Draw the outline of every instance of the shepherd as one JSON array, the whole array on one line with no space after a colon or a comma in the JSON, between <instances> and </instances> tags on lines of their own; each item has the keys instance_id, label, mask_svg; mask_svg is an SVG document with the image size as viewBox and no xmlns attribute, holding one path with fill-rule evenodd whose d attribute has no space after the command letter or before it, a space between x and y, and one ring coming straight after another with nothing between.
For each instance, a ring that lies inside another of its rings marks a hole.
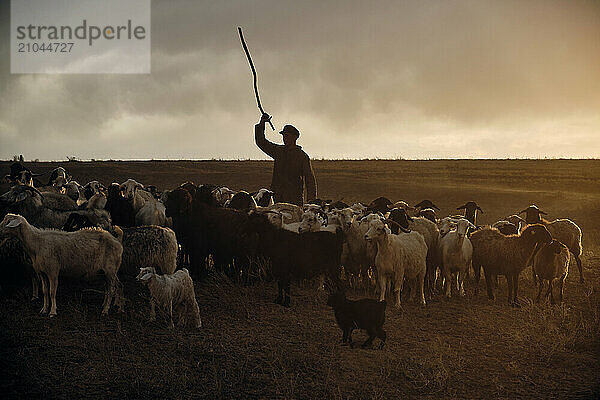
<instances>
[{"instance_id":1,"label":"shepherd","mask_svg":"<svg viewBox=\"0 0 600 400\"><path fill-rule=\"evenodd\" d=\"M300 135L299 130L292 125L285 125L281 133L284 145L273 143L265 138L265 123L270 122L271 117L267 113L263 113L259 122L255 126L255 142L261 150L274 159L274 163L271 189L274 193L274 202L285 202L302 206L304 202L304 186L306 186L306 201L310 202L316 199L317 193L316 182L309 155L296 143Z\"/></svg>"}]
</instances>

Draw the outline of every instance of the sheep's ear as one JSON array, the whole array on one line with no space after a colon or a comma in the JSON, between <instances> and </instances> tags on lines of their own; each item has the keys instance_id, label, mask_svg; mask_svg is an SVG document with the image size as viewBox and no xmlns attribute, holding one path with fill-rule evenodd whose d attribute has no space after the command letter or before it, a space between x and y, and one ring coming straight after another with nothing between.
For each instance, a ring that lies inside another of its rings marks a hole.
<instances>
[{"instance_id":1,"label":"sheep's ear","mask_svg":"<svg viewBox=\"0 0 600 400\"><path fill-rule=\"evenodd\" d=\"M16 227L22 224L20 219L11 219L6 226L10 228Z\"/></svg>"},{"instance_id":2,"label":"sheep's ear","mask_svg":"<svg viewBox=\"0 0 600 400\"><path fill-rule=\"evenodd\" d=\"M148 273L150 272L146 273L140 278L138 278L142 281L146 281L148 280L152 277L152 273Z\"/></svg>"}]
</instances>

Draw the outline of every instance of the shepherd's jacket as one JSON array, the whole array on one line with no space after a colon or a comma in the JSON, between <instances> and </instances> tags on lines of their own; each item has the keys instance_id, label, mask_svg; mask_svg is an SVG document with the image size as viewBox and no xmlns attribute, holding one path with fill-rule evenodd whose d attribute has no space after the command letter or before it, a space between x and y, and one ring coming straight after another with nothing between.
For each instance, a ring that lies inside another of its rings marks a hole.
<instances>
[{"instance_id":1,"label":"shepherd's jacket","mask_svg":"<svg viewBox=\"0 0 600 400\"><path fill-rule=\"evenodd\" d=\"M265 137L264 128L264 124L257 124L255 127L255 140L257 145L261 150L274 159L274 163L271 189L274 193L275 202L285 202L303 206L304 200L304 185L306 185L307 201L315 200L317 193L316 183L309 156L305 153L299 145L289 146L281 145L270 142Z\"/></svg>"}]
</instances>

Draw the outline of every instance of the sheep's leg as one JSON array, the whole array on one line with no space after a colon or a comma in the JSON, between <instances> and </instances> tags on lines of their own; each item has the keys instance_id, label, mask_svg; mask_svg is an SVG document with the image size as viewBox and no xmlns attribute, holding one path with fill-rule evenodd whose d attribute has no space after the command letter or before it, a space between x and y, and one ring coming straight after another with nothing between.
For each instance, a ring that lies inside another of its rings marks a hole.
<instances>
[{"instance_id":1,"label":"sheep's leg","mask_svg":"<svg viewBox=\"0 0 600 400\"><path fill-rule=\"evenodd\" d=\"M424 290L425 280L425 276L426 272L421 274L417 277L417 282L419 299L420 303L422 306L426 305L425 294Z\"/></svg>"},{"instance_id":2,"label":"sheep's leg","mask_svg":"<svg viewBox=\"0 0 600 400\"><path fill-rule=\"evenodd\" d=\"M443 273L444 279L444 285L445 295L448 299L449 298L451 297L451 293L452 279L451 274L449 270L450 269L445 266L444 267Z\"/></svg>"},{"instance_id":3,"label":"sheep's leg","mask_svg":"<svg viewBox=\"0 0 600 400\"><path fill-rule=\"evenodd\" d=\"M365 348L371 346L374 340L377 336L377 334L376 332L372 330L368 330L367 333L368 333L368 337L366 341L360 346L363 348Z\"/></svg>"},{"instance_id":4,"label":"sheep's leg","mask_svg":"<svg viewBox=\"0 0 600 400\"><path fill-rule=\"evenodd\" d=\"M401 296L404 280L403 272L399 272L401 273L397 273L396 278L394 284L394 293L396 296L396 302L395 306L398 308L401 308Z\"/></svg>"},{"instance_id":5,"label":"sheep's leg","mask_svg":"<svg viewBox=\"0 0 600 400\"><path fill-rule=\"evenodd\" d=\"M43 306L41 310L40 311L41 314L44 314L48 312L49 294L48 285L45 278L44 273L41 273L38 275L41 281L42 290L43 298Z\"/></svg>"},{"instance_id":6,"label":"sheep's leg","mask_svg":"<svg viewBox=\"0 0 600 400\"><path fill-rule=\"evenodd\" d=\"M114 284L112 280L111 280L107 277L109 280L106 285L105 293L101 315L105 316L109 314L108 313L112 299L113 294L114 290Z\"/></svg>"},{"instance_id":7,"label":"sheep's leg","mask_svg":"<svg viewBox=\"0 0 600 400\"><path fill-rule=\"evenodd\" d=\"M174 327L173 316L173 312L172 299L170 299L168 305L169 320L169 329L173 329Z\"/></svg>"},{"instance_id":8,"label":"sheep's leg","mask_svg":"<svg viewBox=\"0 0 600 400\"><path fill-rule=\"evenodd\" d=\"M566 277L564 276L562 276L560 281L560 285L559 300L561 304L563 301L564 289Z\"/></svg>"},{"instance_id":9,"label":"sheep's leg","mask_svg":"<svg viewBox=\"0 0 600 400\"><path fill-rule=\"evenodd\" d=\"M32 288L32 294L31 301L34 301L38 299L39 291L39 279L38 275L34 272L31 276Z\"/></svg>"},{"instance_id":10,"label":"sheep's leg","mask_svg":"<svg viewBox=\"0 0 600 400\"><path fill-rule=\"evenodd\" d=\"M552 285L553 279L549 280L549 287L548 291L550 296L551 304L555 304L555 299L554 301ZM548 292L546 295L547 298L548 294Z\"/></svg>"},{"instance_id":11,"label":"sheep's leg","mask_svg":"<svg viewBox=\"0 0 600 400\"><path fill-rule=\"evenodd\" d=\"M381 341L379 348L381 349L384 347L387 335L385 331L383 328L379 328L378 335Z\"/></svg>"},{"instance_id":12,"label":"sheep's leg","mask_svg":"<svg viewBox=\"0 0 600 400\"><path fill-rule=\"evenodd\" d=\"M58 277L57 274L53 274L49 276L48 275L49 284L49 288L51 303L51 307L49 316L54 318L57 314L56 295L58 281Z\"/></svg>"},{"instance_id":13,"label":"sheep's leg","mask_svg":"<svg viewBox=\"0 0 600 400\"><path fill-rule=\"evenodd\" d=\"M578 268L580 276L580 282L583 283L585 282L584 275L583 276L582 262L579 255L577 255L573 254L577 263Z\"/></svg>"},{"instance_id":14,"label":"sheep's leg","mask_svg":"<svg viewBox=\"0 0 600 400\"><path fill-rule=\"evenodd\" d=\"M539 303L541 294L543 289L543 281L541 278L538 283L539 283L539 287L538 294L537 294L535 302L538 303Z\"/></svg>"},{"instance_id":15,"label":"sheep's leg","mask_svg":"<svg viewBox=\"0 0 600 400\"><path fill-rule=\"evenodd\" d=\"M506 278L508 286L508 305L511 306L513 305L513 282L512 275L508 275L507 273Z\"/></svg>"},{"instance_id":16,"label":"sheep's leg","mask_svg":"<svg viewBox=\"0 0 600 400\"><path fill-rule=\"evenodd\" d=\"M277 281L278 293L274 302L278 304L282 304L283 300L283 282L281 278Z\"/></svg>"},{"instance_id":17,"label":"sheep's leg","mask_svg":"<svg viewBox=\"0 0 600 400\"><path fill-rule=\"evenodd\" d=\"M191 306L190 304L192 314L193 314L196 329L197 328L198 329L202 327L202 324L200 314L199 307L196 300L194 299L193 298Z\"/></svg>"},{"instance_id":18,"label":"sheep's leg","mask_svg":"<svg viewBox=\"0 0 600 400\"><path fill-rule=\"evenodd\" d=\"M384 301L385 299L386 290L387 286L387 281L386 277L382 274L379 274L378 280L380 292L380 296L379 301Z\"/></svg>"},{"instance_id":19,"label":"sheep's leg","mask_svg":"<svg viewBox=\"0 0 600 400\"><path fill-rule=\"evenodd\" d=\"M354 346L354 342L353 344L352 336L353 328L349 328L348 333L347 339L350 346L352 349Z\"/></svg>"},{"instance_id":20,"label":"sheep's leg","mask_svg":"<svg viewBox=\"0 0 600 400\"><path fill-rule=\"evenodd\" d=\"M150 316L149 321L155 321L156 319L156 313L155 308L156 306L154 298L151 298L150 301L150 305L151 307L150 312Z\"/></svg>"},{"instance_id":21,"label":"sheep's leg","mask_svg":"<svg viewBox=\"0 0 600 400\"><path fill-rule=\"evenodd\" d=\"M491 300L495 300L495 296L494 292L492 288L493 283L492 280L493 275L484 269L485 278L488 297ZM478 279L476 279L477 281L478 283ZM477 295L477 290L476 293Z\"/></svg>"},{"instance_id":22,"label":"sheep's leg","mask_svg":"<svg viewBox=\"0 0 600 400\"><path fill-rule=\"evenodd\" d=\"M345 344L348 342L349 330L350 329L343 329L342 343Z\"/></svg>"},{"instance_id":23,"label":"sheep's leg","mask_svg":"<svg viewBox=\"0 0 600 400\"><path fill-rule=\"evenodd\" d=\"M462 271L464 272L459 272L458 276L459 282L459 294L462 298L463 297L465 296L464 283L466 272ZM469 269L466 270L469 271Z\"/></svg>"},{"instance_id":24,"label":"sheep's leg","mask_svg":"<svg viewBox=\"0 0 600 400\"><path fill-rule=\"evenodd\" d=\"M538 284L537 283L537 275L536 273L534 264L532 264L532 274L534 285Z\"/></svg>"},{"instance_id":25,"label":"sheep's leg","mask_svg":"<svg viewBox=\"0 0 600 400\"><path fill-rule=\"evenodd\" d=\"M519 274L514 274L513 277L513 288L514 292L513 299L513 305L517 307L520 307L520 304L518 296L518 290Z\"/></svg>"},{"instance_id":26,"label":"sheep's leg","mask_svg":"<svg viewBox=\"0 0 600 400\"><path fill-rule=\"evenodd\" d=\"M477 296L479 291L479 284L481 272L481 266L474 263L472 265L474 272L474 282L475 288L474 295ZM487 274L486 276L486 285L487 283ZM489 296L489 292L488 290L488 294Z\"/></svg>"},{"instance_id":27,"label":"sheep's leg","mask_svg":"<svg viewBox=\"0 0 600 400\"><path fill-rule=\"evenodd\" d=\"M291 299L291 282L289 277L288 277L285 284L284 289L284 299L282 305L286 307L290 307Z\"/></svg>"}]
</instances>

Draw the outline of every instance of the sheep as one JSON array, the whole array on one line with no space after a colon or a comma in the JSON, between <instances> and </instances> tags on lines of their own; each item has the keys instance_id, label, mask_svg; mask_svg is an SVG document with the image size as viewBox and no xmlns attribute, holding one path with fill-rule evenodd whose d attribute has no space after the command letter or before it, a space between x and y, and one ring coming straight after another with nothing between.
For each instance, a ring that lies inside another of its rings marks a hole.
<instances>
[{"instance_id":1,"label":"sheep","mask_svg":"<svg viewBox=\"0 0 600 400\"><path fill-rule=\"evenodd\" d=\"M144 206L136 213L135 218L135 226L151 225L164 226L168 226L167 219L165 212L165 206L159 201L155 200L151 200L146 202Z\"/></svg>"},{"instance_id":2,"label":"sheep","mask_svg":"<svg viewBox=\"0 0 600 400\"><path fill-rule=\"evenodd\" d=\"M288 224L301 221L304 213L303 208L294 204L280 202L282 203L276 203L271 206L264 208L257 207L259 208L255 209L259 212L278 211L283 215L283 223Z\"/></svg>"},{"instance_id":3,"label":"sheep","mask_svg":"<svg viewBox=\"0 0 600 400\"><path fill-rule=\"evenodd\" d=\"M66 195L62 193L49 192L42 189L40 192L42 196L42 205L47 208L57 211L73 211L78 209L77 203L72 199Z\"/></svg>"},{"instance_id":4,"label":"sheep","mask_svg":"<svg viewBox=\"0 0 600 400\"><path fill-rule=\"evenodd\" d=\"M106 190L107 188L99 182L95 180L87 183L83 186L83 191L85 199L88 200L95 194L100 192L101 189Z\"/></svg>"},{"instance_id":5,"label":"sheep","mask_svg":"<svg viewBox=\"0 0 600 400\"><path fill-rule=\"evenodd\" d=\"M15 201L8 206L8 211L21 215L27 219L33 226L40 228L48 228L61 229L68 219L70 214L74 212L89 217L92 222L103 229L109 229L111 225L111 220L109 214L104 210L76 210L56 211L42 205L42 194L34 188L23 185L10 189L15 191Z\"/></svg>"},{"instance_id":6,"label":"sheep","mask_svg":"<svg viewBox=\"0 0 600 400\"><path fill-rule=\"evenodd\" d=\"M202 325L199 309L195 296L193 281L192 280L187 269L182 269L172 274L158 275L153 267L145 267L140 269L137 279L149 289L151 298L150 302L151 306L150 319L152 321L156 320L155 309L155 305L157 305L168 313L169 317L169 329L174 328L173 317L173 308L175 308L179 317L178 325L185 325L185 317L190 315L195 328L199 329ZM177 312L177 308L182 309L180 313Z\"/></svg>"},{"instance_id":7,"label":"sheep","mask_svg":"<svg viewBox=\"0 0 600 400\"><path fill-rule=\"evenodd\" d=\"M535 303L539 302L543 286L544 280L548 280L548 289L545 295L546 299L550 294L551 303L555 304L553 293L552 283L556 278L560 280L559 300L562 304L565 283L568 272L569 261L570 257L568 247L555 239L546 244L541 244L537 246L527 263L532 265L533 272L539 279L539 288Z\"/></svg>"},{"instance_id":8,"label":"sheep","mask_svg":"<svg viewBox=\"0 0 600 400\"><path fill-rule=\"evenodd\" d=\"M449 232L440 238L439 245L442 258L442 272L445 279L445 293L446 297L451 297L451 282L453 282L451 278L452 274L456 274L456 281L460 296L464 296L464 277L471 266L473 247L470 241L466 236L467 231L469 227L474 228L474 225L464 218L452 222L456 225L456 229Z\"/></svg>"},{"instance_id":9,"label":"sheep","mask_svg":"<svg viewBox=\"0 0 600 400\"><path fill-rule=\"evenodd\" d=\"M252 194L254 198L257 205L263 207L267 207L274 204L274 192L270 190L262 188L256 192Z\"/></svg>"},{"instance_id":10,"label":"sheep","mask_svg":"<svg viewBox=\"0 0 600 400\"><path fill-rule=\"evenodd\" d=\"M23 216L12 214L7 214L0 225L3 229L7 228L22 241L26 253L31 258L33 267L41 280L44 297L43 307L40 312L44 314L48 312L48 306L50 302L50 318L57 315L56 295L59 273L81 277L89 277L103 270L108 283L104 299L102 315L107 315L112 301L119 307L119 311L123 311L123 303L122 286L117 276L123 248L119 240L114 238L110 233L100 229L86 229L75 232L68 232L41 229L31 226Z\"/></svg>"},{"instance_id":11,"label":"sheep","mask_svg":"<svg viewBox=\"0 0 600 400\"><path fill-rule=\"evenodd\" d=\"M466 219L474 225L476 225L477 211L479 211L483 214L483 211L477 203L473 201L468 201L468 202L458 207L457 206L457 210L465 209L464 218Z\"/></svg>"},{"instance_id":12,"label":"sheep","mask_svg":"<svg viewBox=\"0 0 600 400\"><path fill-rule=\"evenodd\" d=\"M31 260L24 250L21 240L7 232L0 231L0 264L2 267L2 290L6 290L6 286L20 286L27 278L31 283L32 290L31 301L38 300L39 285L39 281L33 269Z\"/></svg>"},{"instance_id":13,"label":"sheep","mask_svg":"<svg viewBox=\"0 0 600 400\"><path fill-rule=\"evenodd\" d=\"M153 267L163 274L170 274L175 271L177 264L177 259L178 245L175 232L168 228L150 225L152 226L144 226L125 228L121 228L116 232L112 230L113 236L123 234L122 242L123 250L119 272L123 276L130 277L136 274L139 267ZM86 217L73 213L63 228L66 232L73 232L88 227L94 227L93 223Z\"/></svg>"},{"instance_id":14,"label":"sheep","mask_svg":"<svg viewBox=\"0 0 600 400\"><path fill-rule=\"evenodd\" d=\"M397 298L395 306L400 307L400 295L405 277L415 283L418 290L419 300L422 305L426 305L424 294L424 282L426 271L427 246L423 237L419 232L404 233L399 235L393 235L382 219L378 218L370 221L368 230L364 238L376 244L377 252L375 259L375 265L377 269L378 280L380 291L380 301L385 300L385 293L389 282L393 282ZM412 290L412 297L415 297L415 290Z\"/></svg>"},{"instance_id":15,"label":"sheep","mask_svg":"<svg viewBox=\"0 0 600 400\"><path fill-rule=\"evenodd\" d=\"M549 231L541 223L527 226L520 234L504 236L496 228L486 227L472 233L470 238L473 248L473 254L472 261L475 272L475 294L477 295L481 267L484 267L488 297L492 300L496 299L492 289L492 275L504 275L508 283L508 304L512 306L519 306L518 299L518 280L520 272L526 267L526 263L538 243L550 242L552 238Z\"/></svg>"},{"instance_id":16,"label":"sheep","mask_svg":"<svg viewBox=\"0 0 600 400\"><path fill-rule=\"evenodd\" d=\"M416 215L417 217L421 217L425 218L434 223L436 223L436 214L434 209L430 208L426 208L418 211Z\"/></svg>"},{"instance_id":17,"label":"sheep","mask_svg":"<svg viewBox=\"0 0 600 400\"><path fill-rule=\"evenodd\" d=\"M216 187L218 188L214 189L212 193L215 198L219 206L224 206L235 196L237 192L227 187Z\"/></svg>"},{"instance_id":18,"label":"sheep","mask_svg":"<svg viewBox=\"0 0 600 400\"><path fill-rule=\"evenodd\" d=\"M365 240L365 235L369 228L368 217L357 218L350 212L343 210L336 213L337 217L340 221L340 225L344 234L344 242L341 260L345 273L350 274L357 278L360 277L365 285L369 278L368 274L369 268L374 267L375 263L376 249L374 245Z\"/></svg>"},{"instance_id":19,"label":"sheep","mask_svg":"<svg viewBox=\"0 0 600 400\"><path fill-rule=\"evenodd\" d=\"M80 205L86 200L83 194L83 187L77 182L72 180L67 183L63 185L64 190L66 195L72 199L78 205Z\"/></svg>"},{"instance_id":20,"label":"sheep","mask_svg":"<svg viewBox=\"0 0 600 400\"><path fill-rule=\"evenodd\" d=\"M113 183L109 186L108 191L107 200L104 209L109 213L114 224L123 227L130 227L135 225L135 218L136 214L132 205L129 201L122 197L119 183Z\"/></svg>"},{"instance_id":21,"label":"sheep","mask_svg":"<svg viewBox=\"0 0 600 400\"><path fill-rule=\"evenodd\" d=\"M582 262L580 257L582 253L582 233L580 227L572 221L568 219L557 219L553 221L548 221L540 216L546 214L544 211L540 210L537 206L532 204L527 208L519 212L519 214L526 213L526 217L525 219L527 224L543 224L548 230L554 238L566 245L571 253L574 257L577 264L580 276L580 282L585 283L583 272Z\"/></svg>"},{"instance_id":22,"label":"sheep","mask_svg":"<svg viewBox=\"0 0 600 400\"><path fill-rule=\"evenodd\" d=\"M147 201L155 201L154 197L150 193L143 190L144 186L136 181L132 179L128 179L120 185L120 189L123 197L129 201L133 207L135 213L139 212L140 209L144 206Z\"/></svg>"},{"instance_id":23,"label":"sheep","mask_svg":"<svg viewBox=\"0 0 600 400\"><path fill-rule=\"evenodd\" d=\"M343 242L343 233L339 231L335 233L322 231L317 232L295 233L274 227L263 214L254 212L248 215L248 220L244 230L244 235L256 235L259 239L260 254L264 256L271 261L273 275L278 281L278 294L275 300L276 303L286 307L290 307L290 282L295 279L308 279L324 273L329 281L339 288L339 277L341 270L341 257Z\"/></svg>"},{"instance_id":24,"label":"sheep","mask_svg":"<svg viewBox=\"0 0 600 400\"><path fill-rule=\"evenodd\" d=\"M518 234L519 232L519 227L514 224L506 220L496 221L492 226L492 227L496 228L504 235Z\"/></svg>"},{"instance_id":25,"label":"sheep","mask_svg":"<svg viewBox=\"0 0 600 400\"><path fill-rule=\"evenodd\" d=\"M239 191L233 195L229 201L225 203L225 207L243 211L255 210L257 206L256 202L252 196L248 192L244 191Z\"/></svg>"},{"instance_id":26,"label":"sheep","mask_svg":"<svg viewBox=\"0 0 600 400\"><path fill-rule=\"evenodd\" d=\"M526 224L525 220L520 217L520 216L514 214L509 216L504 219L517 227L517 233L521 231L522 227Z\"/></svg>"},{"instance_id":27,"label":"sheep","mask_svg":"<svg viewBox=\"0 0 600 400\"><path fill-rule=\"evenodd\" d=\"M371 202L367 208L366 212L371 213L383 213L387 212L392 205L393 204L388 198L384 197L379 197L371 201Z\"/></svg>"},{"instance_id":28,"label":"sheep","mask_svg":"<svg viewBox=\"0 0 600 400\"><path fill-rule=\"evenodd\" d=\"M57 167L51 171L47 186L61 186L65 184L70 180L67 176L66 171L63 167Z\"/></svg>"},{"instance_id":29,"label":"sheep","mask_svg":"<svg viewBox=\"0 0 600 400\"><path fill-rule=\"evenodd\" d=\"M433 296L435 282L436 278L437 268L440 262L439 246L438 245L441 233L436 224L423 217L410 217L406 211L400 208L391 210L388 218L399 225L390 225L391 232L397 234L401 230L406 233L414 230L422 235L425 240L427 247L427 257L426 261L427 267L427 271L425 281L425 288L426 292L429 297Z\"/></svg>"},{"instance_id":30,"label":"sheep","mask_svg":"<svg viewBox=\"0 0 600 400\"><path fill-rule=\"evenodd\" d=\"M107 202L107 197L101 192L95 194L89 199L85 205L85 209L105 209Z\"/></svg>"},{"instance_id":31,"label":"sheep","mask_svg":"<svg viewBox=\"0 0 600 400\"><path fill-rule=\"evenodd\" d=\"M414 208L417 212L428 208L439 211L441 210L431 201L426 199L418 203L414 206Z\"/></svg>"},{"instance_id":32,"label":"sheep","mask_svg":"<svg viewBox=\"0 0 600 400\"><path fill-rule=\"evenodd\" d=\"M369 336L366 341L362 344L363 348L369 347L377 336L381 339L380 348L384 347L387 335L384 329L386 302L372 299L348 300L345 295L344 291L338 291L329 295L327 304L333 308L335 317L338 325L343 332L342 341L343 345L347 343L353 348L352 333L353 329L362 329L366 330Z\"/></svg>"}]
</instances>

